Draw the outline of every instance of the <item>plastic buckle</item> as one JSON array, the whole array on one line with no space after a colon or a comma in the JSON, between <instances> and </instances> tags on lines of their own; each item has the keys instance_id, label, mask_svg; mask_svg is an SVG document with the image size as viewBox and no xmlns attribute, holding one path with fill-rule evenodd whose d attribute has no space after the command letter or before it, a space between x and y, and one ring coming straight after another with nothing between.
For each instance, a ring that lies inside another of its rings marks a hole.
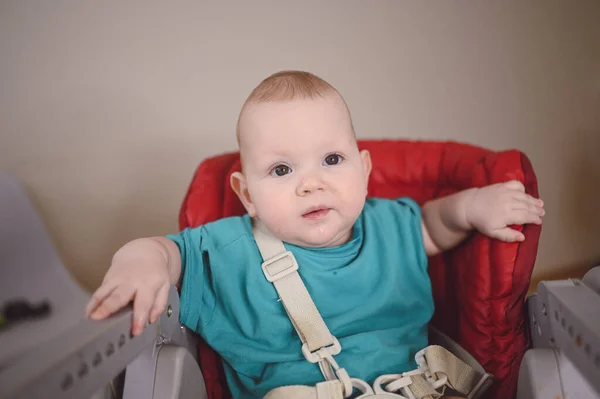
<instances>
[{"instance_id":1,"label":"plastic buckle","mask_svg":"<svg viewBox=\"0 0 600 399\"><path fill-rule=\"evenodd\" d=\"M433 389L437 390L448 383L448 378L446 374L442 374L442 376L436 378L432 373L428 365L426 357L426 353L427 347L415 353L415 360L418 365L417 371L424 376L425 380L432 385Z\"/></svg>"},{"instance_id":2,"label":"plastic buckle","mask_svg":"<svg viewBox=\"0 0 600 399\"><path fill-rule=\"evenodd\" d=\"M429 369L425 355L426 348L419 350L415 355L415 360L417 364L419 369L422 373L426 373L429 372Z\"/></svg>"},{"instance_id":3,"label":"plastic buckle","mask_svg":"<svg viewBox=\"0 0 600 399\"><path fill-rule=\"evenodd\" d=\"M285 251L269 259L262 263L262 269L264 274L266 278L269 282L273 282L278 280L284 277L297 271L298 269L298 264L293 254L289 251ZM288 267L274 274L269 274L269 267L276 263L281 261L285 261L286 257L290 259L291 263Z\"/></svg>"},{"instance_id":4,"label":"plastic buckle","mask_svg":"<svg viewBox=\"0 0 600 399\"><path fill-rule=\"evenodd\" d=\"M316 363L328 356L333 356L339 354L341 351L341 345L336 337L332 336L333 340L333 344L329 346L325 346L313 352L310 352L306 343L302 344L302 352L307 361L312 363ZM324 355L320 354L323 352L328 352Z\"/></svg>"}]
</instances>

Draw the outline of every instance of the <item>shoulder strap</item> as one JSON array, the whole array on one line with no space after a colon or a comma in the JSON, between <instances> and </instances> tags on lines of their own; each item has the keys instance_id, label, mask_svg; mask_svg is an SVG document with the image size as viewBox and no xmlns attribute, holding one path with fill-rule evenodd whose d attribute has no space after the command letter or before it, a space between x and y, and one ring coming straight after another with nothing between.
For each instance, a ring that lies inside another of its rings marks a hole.
<instances>
[{"instance_id":1,"label":"shoulder strap","mask_svg":"<svg viewBox=\"0 0 600 399\"><path fill-rule=\"evenodd\" d=\"M273 283L290 318L303 343L303 351L313 352L323 347L337 345L337 339L333 337L318 311L309 294L298 272L298 264L293 254L286 250L282 242L274 237L266 231L260 222L255 222L254 227L254 236L263 260L262 268L266 278L269 282Z\"/></svg>"},{"instance_id":2,"label":"shoulder strap","mask_svg":"<svg viewBox=\"0 0 600 399\"><path fill-rule=\"evenodd\" d=\"M263 259L262 270L267 280L273 284L290 319L302 342L302 352L307 361L314 363L318 363L326 380L333 380L339 378L344 384L345 388L351 392L351 382L345 370L337 365L333 357L341 352L341 346L336 337L331 334L310 296L298 272L298 264L293 254L285 249L283 242L275 237L258 221L253 221L253 234L259 250Z\"/></svg>"}]
</instances>

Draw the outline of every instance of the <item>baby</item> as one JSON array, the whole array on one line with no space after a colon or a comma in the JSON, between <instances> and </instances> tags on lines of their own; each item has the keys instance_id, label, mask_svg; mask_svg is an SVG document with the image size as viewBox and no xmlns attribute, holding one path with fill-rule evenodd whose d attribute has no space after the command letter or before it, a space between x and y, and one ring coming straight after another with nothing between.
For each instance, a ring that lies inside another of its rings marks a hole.
<instances>
[{"instance_id":1,"label":"baby","mask_svg":"<svg viewBox=\"0 0 600 399\"><path fill-rule=\"evenodd\" d=\"M235 398L262 397L275 388L288 385L311 385L324 381L319 366L304 359L301 342L272 283L266 279L261 266L263 259L253 236L252 223L259 223L270 234L281 240L299 263L299 274L331 334L338 339L343 350L334 358L351 376L372 383L377 376L416 369L414 354L428 345L427 326L434 311L426 258L455 246L474 230L506 242L523 241L524 235L508 226L542 222L543 202L526 194L522 183L514 181L464 191L426 203L422 209L410 198L385 199L367 198L367 185L372 163L368 151L359 151L350 113L340 93L321 78L307 72L285 71L270 76L256 87L240 110L237 132L243 170L232 175L230 184L248 212L244 216L227 218L165 237L140 238L126 244L117 251L103 281L88 304L87 313L93 319L104 319L133 300L133 335L140 334L147 322L154 323L165 309L170 285L181 285L181 323L199 334L222 356L230 390Z\"/></svg>"}]
</instances>

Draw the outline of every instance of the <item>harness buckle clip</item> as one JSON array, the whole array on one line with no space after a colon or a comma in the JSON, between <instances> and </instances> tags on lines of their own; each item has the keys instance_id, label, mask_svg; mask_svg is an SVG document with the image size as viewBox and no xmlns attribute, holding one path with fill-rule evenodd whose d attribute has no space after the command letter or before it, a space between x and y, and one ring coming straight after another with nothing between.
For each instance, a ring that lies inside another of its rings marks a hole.
<instances>
[{"instance_id":1,"label":"harness buckle clip","mask_svg":"<svg viewBox=\"0 0 600 399\"><path fill-rule=\"evenodd\" d=\"M272 283L297 271L298 269L298 264L293 254L289 251L285 251L263 262L262 267L263 272L267 280Z\"/></svg>"},{"instance_id":2,"label":"harness buckle clip","mask_svg":"<svg viewBox=\"0 0 600 399\"><path fill-rule=\"evenodd\" d=\"M325 346L313 352L310 352L306 343L302 344L302 352L307 361L312 363L316 363L326 358L339 354L341 351L341 345L336 337L332 336L333 340L333 344L329 346Z\"/></svg>"}]
</instances>

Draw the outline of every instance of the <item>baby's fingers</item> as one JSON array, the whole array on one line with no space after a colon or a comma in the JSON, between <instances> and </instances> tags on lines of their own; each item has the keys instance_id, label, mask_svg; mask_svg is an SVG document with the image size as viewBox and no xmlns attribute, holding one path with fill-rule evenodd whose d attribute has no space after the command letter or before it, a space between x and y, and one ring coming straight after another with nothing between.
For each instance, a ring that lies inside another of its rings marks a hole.
<instances>
[{"instance_id":1,"label":"baby's fingers","mask_svg":"<svg viewBox=\"0 0 600 399\"><path fill-rule=\"evenodd\" d=\"M156 292L155 290L146 288L138 290L135 296L133 307L133 321L132 334L135 336L141 334L146 325L148 321L150 311L153 305Z\"/></svg>"},{"instance_id":2,"label":"baby's fingers","mask_svg":"<svg viewBox=\"0 0 600 399\"><path fill-rule=\"evenodd\" d=\"M86 317L89 317L92 313L103 300L116 288L116 284L103 284L93 293L86 307L85 314Z\"/></svg>"},{"instance_id":3,"label":"baby's fingers","mask_svg":"<svg viewBox=\"0 0 600 399\"><path fill-rule=\"evenodd\" d=\"M512 180L505 183L504 184L505 187L511 190L515 190L517 191L524 192L525 190L523 183L517 180Z\"/></svg>"},{"instance_id":4,"label":"baby's fingers","mask_svg":"<svg viewBox=\"0 0 600 399\"><path fill-rule=\"evenodd\" d=\"M124 307L131 301L135 290L130 286L121 285L116 287L103 299L101 301L96 308L90 315L91 318L97 320L105 318Z\"/></svg>"},{"instance_id":5,"label":"baby's fingers","mask_svg":"<svg viewBox=\"0 0 600 399\"><path fill-rule=\"evenodd\" d=\"M150 323L154 323L165 310L167 305L170 286L169 284L164 284L159 290L150 313Z\"/></svg>"},{"instance_id":6,"label":"baby's fingers","mask_svg":"<svg viewBox=\"0 0 600 399\"><path fill-rule=\"evenodd\" d=\"M524 202L533 206L539 207L542 208L544 204L542 200L525 193L515 193L513 197L514 200L520 202Z\"/></svg>"},{"instance_id":7,"label":"baby's fingers","mask_svg":"<svg viewBox=\"0 0 600 399\"><path fill-rule=\"evenodd\" d=\"M526 211L531 213L540 217L545 215L545 211L542 206L536 205L536 204L526 200L514 200L512 204L512 211Z\"/></svg>"},{"instance_id":8,"label":"baby's fingers","mask_svg":"<svg viewBox=\"0 0 600 399\"><path fill-rule=\"evenodd\" d=\"M522 233L516 230L507 227L495 230L490 234L492 237L505 242L519 242L524 241L525 237Z\"/></svg>"},{"instance_id":9,"label":"baby's fingers","mask_svg":"<svg viewBox=\"0 0 600 399\"><path fill-rule=\"evenodd\" d=\"M540 224L542 223L541 216L537 211L533 211L526 209L514 209L508 216L506 221L506 225L521 225L531 223Z\"/></svg>"}]
</instances>

